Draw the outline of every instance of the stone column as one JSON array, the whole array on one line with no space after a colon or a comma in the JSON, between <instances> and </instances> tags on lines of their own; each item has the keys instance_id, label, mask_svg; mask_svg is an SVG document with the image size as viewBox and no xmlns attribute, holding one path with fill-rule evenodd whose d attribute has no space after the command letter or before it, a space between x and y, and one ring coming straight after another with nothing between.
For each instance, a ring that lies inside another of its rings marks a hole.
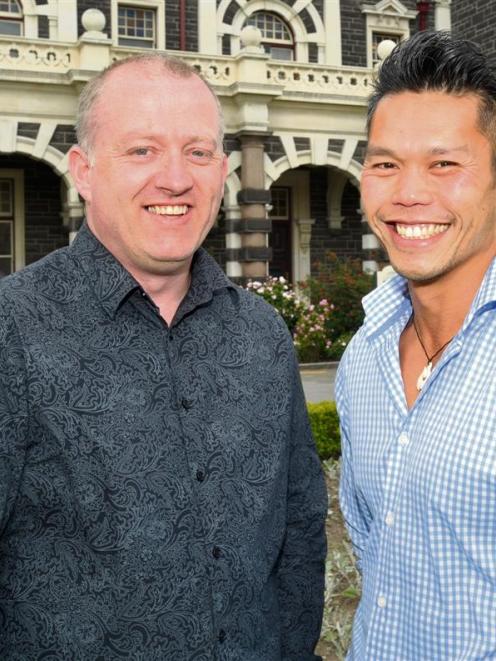
<instances>
[{"instance_id":1,"label":"stone column","mask_svg":"<svg viewBox=\"0 0 496 661\"><path fill-rule=\"evenodd\" d=\"M240 251L242 244L240 231L240 209L237 205L224 205L224 210L226 222L226 233L225 237L226 245L226 274L233 281L241 283L243 275L242 266L239 260Z\"/></svg>"},{"instance_id":2,"label":"stone column","mask_svg":"<svg viewBox=\"0 0 496 661\"><path fill-rule=\"evenodd\" d=\"M300 219L296 220L296 225L298 236L298 250L294 260L295 268L295 281L300 282L306 280L311 274L310 247L312 231L312 228L315 223L315 219L308 218L310 219Z\"/></svg>"},{"instance_id":3,"label":"stone column","mask_svg":"<svg viewBox=\"0 0 496 661\"><path fill-rule=\"evenodd\" d=\"M240 132L238 136L241 142L242 150L242 162L241 181L242 187L237 196L241 211L238 230L241 235L241 245L238 255L238 260L241 264L242 276L245 280L250 278L263 279L268 275L268 263L271 257L271 250L268 246L268 235L271 230L271 222L267 215L266 205L270 203L270 191L265 190L264 163L264 138L267 133L259 134L248 132Z\"/></svg>"},{"instance_id":4,"label":"stone column","mask_svg":"<svg viewBox=\"0 0 496 661\"><path fill-rule=\"evenodd\" d=\"M361 209L359 209L358 213L362 214L362 225L363 229L362 240L362 249L364 254L364 258L362 262L362 267L364 272L375 273L378 269L377 261L372 257L371 252L380 248L380 243L374 234L370 232L370 229L368 225L367 220Z\"/></svg>"},{"instance_id":5,"label":"stone column","mask_svg":"<svg viewBox=\"0 0 496 661\"><path fill-rule=\"evenodd\" d=\"M435 30L451 30L451 0L435 0Z\"/></svg>"}]
</instances>

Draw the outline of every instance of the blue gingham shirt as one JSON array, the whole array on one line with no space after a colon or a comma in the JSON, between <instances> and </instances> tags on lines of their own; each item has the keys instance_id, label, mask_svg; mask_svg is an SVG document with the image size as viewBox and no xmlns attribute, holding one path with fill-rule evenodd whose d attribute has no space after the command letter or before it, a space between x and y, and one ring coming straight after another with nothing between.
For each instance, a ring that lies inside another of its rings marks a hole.
<instances>
[{"instance_id":1,"label":"blue gingham shirt","mask_svg":"<svg viewBox=\"0 0 496 661\"><path fill-rule=\"evenodd\" d=\"M340 365L335 388L342 429L342 461L341 504L362 574L362 598L355 617L349 660L406 661L451 661L496 659L496 260L492 261L460 331L448 346L412 408L408 411L400 371L399 338L412 312L406 281L398 276L364 298L366 321L350 344Z\"/></svg>"}]
</instances>

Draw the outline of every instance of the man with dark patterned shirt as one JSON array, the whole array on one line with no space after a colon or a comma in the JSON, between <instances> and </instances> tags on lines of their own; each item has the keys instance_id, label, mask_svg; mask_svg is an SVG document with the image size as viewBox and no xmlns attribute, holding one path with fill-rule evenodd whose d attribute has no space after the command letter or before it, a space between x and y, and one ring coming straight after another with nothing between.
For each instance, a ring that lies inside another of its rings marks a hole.
<instances>
[{"instance_id":1,"label":"man with dark patterned shirt","mask_svg":"<svg viewBox=\"0 0 496 661\"><path fill-rule=\"evenodd\" d=\"M153 54L117 63L90 82L81 96L77 146L69 153L71 173L86 206L87 221L72 245L7 278L0 284L0 655L1 661L47 659L70 661L154 660L313 661L322 617L326 498L322 474L309 427L291 339L280 317L260 299L233 285L200 245L214 222L222 196L226 167L218 100L197 73L178 60Z\"/></svg>"}]
</instances>

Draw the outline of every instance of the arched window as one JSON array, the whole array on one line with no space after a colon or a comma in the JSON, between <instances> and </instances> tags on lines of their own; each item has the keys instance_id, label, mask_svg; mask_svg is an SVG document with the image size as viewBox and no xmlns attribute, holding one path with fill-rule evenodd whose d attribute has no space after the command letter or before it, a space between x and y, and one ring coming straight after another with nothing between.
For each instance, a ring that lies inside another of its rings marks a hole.
<instances>
[{"instance_id":1,"label":"arched window","mask_svg":"<svg viewBox=\"0 0 496 661\"><path fill-rule=\"evenodd\" d=\"M22 8L20 2L17 0L0 0L0 34L16 36L22 35L23 29L23 21Z\"/></svg>"},{"instance_id":2,"label":"arched window","mask_svg":"<svg viewBox=\"0 0 496 661\"><path fill-rule=\"evenodd\" d=\"M272 13L263 11L259 11L254 13L246 20L245 25L252 25L260 29L262 36L262 44L266 52L274 59L287 60L294 60L294 42L292 33L288 25L278 16Z\"/></svg>"}]
</instances>

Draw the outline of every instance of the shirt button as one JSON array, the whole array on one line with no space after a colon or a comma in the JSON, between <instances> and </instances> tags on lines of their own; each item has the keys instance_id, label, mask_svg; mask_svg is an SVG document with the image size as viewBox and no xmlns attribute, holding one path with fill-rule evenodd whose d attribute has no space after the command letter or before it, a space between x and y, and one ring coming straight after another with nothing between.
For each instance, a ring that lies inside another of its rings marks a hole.
<instances>
[{"instance_id":1,"label":"shirt button","mask_svg":"<svg viewBox=\"0 0 496 661\"><path fill-rule=\"evenodd\" d=\"M410 441L409 437L408 436L405 432L402 432L399 437L398 441L401 447L402 446L403 447L408 445Z\"/></svg>"},{"instance_id":2,"label":"shirt button","mask_svg":"<svg viewBox=\"0 0 496 661\"><path fill-rule=\"evenodd\" d=\"M226 630L221 629L219 632L218 637L219 642L222 643L225 641L227 635L225 631Z\"/></svg>"},{"instance_id":3,"label":"shirt button","mask_svg":"<svg viewBox=\"0 0 496 661\"><path fill-rule=\"evenodd\" d=\"M385 521L386 525L389 527L393 526L395 519L394 513L390 511L386 514Z\"/></svg>"},{"instance_id":4,"label":"shirt button","mask_svg":"<svg viewBox=\"0 0 496 661\"><path fill-rule=\"evenodd\" d=\"M220 548L216 546L214 546L212 550L212 554L214 558L219 559L222 554L222 552Z\"/></svg>"},{"instance_id":5,"label":"shirt button","mask_svg":"<svg viewBox=\"0 0 496 661\"><path fill-rule=\"evenodd\" d=\"M203 471L201 470L197 470L196 475L196 477L197 481L202 482L204 481L205 477L205 475Z\"/></svg>"},{"instance_id":6,"label":"shirt button","mask_svg":"<svg viewBox=\"0 0 496 661\"><path fill-rule=\"evenodd\" d=\"M184 409L187 410L191 409L193 406L193 400L185 398L184 398L181 400L181 404Z\"/></svg>"},{"instance_id":7,"label":"shirt button","mask_svg":"<svg viewBox=\"0 0 496 661\"><path fill-rule=\"evenodd\" d=\"M377 606L380 608L385 608L387 603L386 597L382 595L380 595L377 600Z\"/></svg>"}]
</instances>

